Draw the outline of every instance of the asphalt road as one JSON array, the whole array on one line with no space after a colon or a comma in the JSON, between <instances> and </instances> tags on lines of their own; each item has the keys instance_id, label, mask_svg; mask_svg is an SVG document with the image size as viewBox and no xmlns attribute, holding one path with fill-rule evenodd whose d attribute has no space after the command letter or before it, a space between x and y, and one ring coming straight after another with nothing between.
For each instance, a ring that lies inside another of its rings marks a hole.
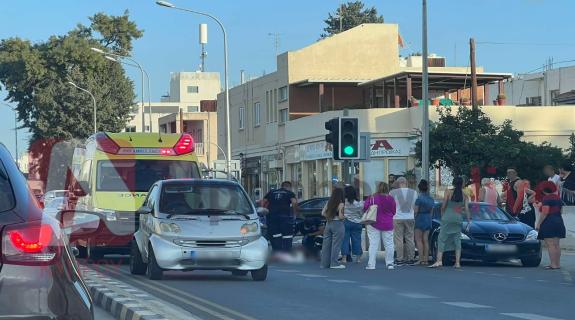
<instances>
[{"instance_id":1,"label":"asphalt road","mask_svg":"<svg viewBox=\"0 0 575 320\"><path fill-rule=\"evenodd\" d=\"M118 261L111 261L112 265L98 265L97 269L117 279L133 285L157 297L171 302L205 319L333 319L468 319L517 319L538 320L575 319L575 310L573 306L575 289L575 255L563 256L563 269L554 272L540 268L524 268L514 263L485 265L467 262L460 271L447 267L437 270L416 266L399 267L395 270L384 270L382 262L377 270L365 270L363 264L349 264L346 270L321 270L316 262L296 265L272 265L266 282L253 282L250 277L235 277L225 272L198 271L190 272L166 272L164 281L151 281L144 277L130 275L127 264L117 265Z\"/></svg>"}]
</instances>

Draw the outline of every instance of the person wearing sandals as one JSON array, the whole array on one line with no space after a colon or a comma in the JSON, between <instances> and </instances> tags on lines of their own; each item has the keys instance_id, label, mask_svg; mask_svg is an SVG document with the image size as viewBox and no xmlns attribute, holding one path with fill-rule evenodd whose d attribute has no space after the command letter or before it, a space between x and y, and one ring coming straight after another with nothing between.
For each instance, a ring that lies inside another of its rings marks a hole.
<instances>
[{"instance_id":1,"label":"person wearing sandals","mask_svg":"<svg viewBox=\"0 0 575 320\"><path fill-rule=\"evenodd\" d=\"M356 189L352 186L347 185L344 189L345 202L344 207L344 215L345 217L344 222L345 232L341 250L342 262L352 262L352 260L360 264L362 255L361 234L364 226L360 223L363 213L363 202L358 200ZM352 254L352 259L348 260L350 253Z\"/></svg>"},{"instance_id":2,"label":"person wearing sandals","mask_svg":"<svg viewBox=\"0 0 575 320\"><path fill-rule=\"evenodd\" d=\"M344 191L340 188L335 188L332 192L332 194L326 205L322 210L322 214L326 219L326 224L324 230L321 257L321 268L341 269L345 269L346 266L338 263L338 258L343 241L345 231L344 222Z\"/></svg>"},{"instance_id":3,"label":"person wearing sandals","mask_svg":"<svg viewBox=\"0 0 575 320\"><path fill-rule=\"evenodd\" d=\"M429 257L429 240L428 242L429 233L432 227L432 213L435 203L432 197L428 193L429 185L427 180L421 180L418 185L419 192L415 204L415 240L419 256L418 264L427 266Z\"/></svg>"},{"instance_id":4,"label":"person wearing sandals","mask_svg":"<svg viewBox=\"0 0 575 320\"><path fill-rule=\"evenodd\" d=\"M376 222L366 226L369 241L367 270L374 270L376 265L376 258L382 239L385 247L385 262L388 270L394 270L394 242L393 219L396 212L396 203L394 198L389 195L389 185L384 182L380 182L377 187L377 192L375 193L364 202L364 211L368 210L370 206L377 205L377 211Z\"/></svg>"},{"instance_id":5,"label":"person wearing sandals","mask_svg":"<svg viewBox=\"0 0 575 320\"><path fill-rule=\"evenodd\" d=\"M560 240L561 239L566 237L566 229L561 214L563 203L560 197L557 193L557 188L554 182L546 181L541 184L540 189L543 193L543 197L540 206L540 218L536 226L536 230L538 230L538 239L544 241L547 247L550 261L550 265L544 268L552 270L560 269L560 259L561 255Z\"/></svg>"},{"instance_id":6,"label":"person wearing sandals","mask_svg":"<svg viewBox=\"0 0 575 320\"><path fill-rule=\"evenodd\" d=\"M437 261L429 268L437 268L443 266L443 252L455 250L456 261L455 268L460 268L461 250L461 231L463 219L463 214L466 214L469 229L471 221L469 206L469 197L463 193L463 179L460 177L456 177L453 182L453 190L447 190L445 193L442 206L441 228L438 238L438 248Z\"/></svg>"}]
</instances>

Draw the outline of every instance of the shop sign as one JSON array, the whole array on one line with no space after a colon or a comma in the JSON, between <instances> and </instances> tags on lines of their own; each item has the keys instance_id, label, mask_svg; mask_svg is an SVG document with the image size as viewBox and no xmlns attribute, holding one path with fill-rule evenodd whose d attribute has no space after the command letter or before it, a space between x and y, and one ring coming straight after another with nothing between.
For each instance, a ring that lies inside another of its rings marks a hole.
<instances>
[{"instance_id":1,"label":"shop sign","mask_svg":"<svg viewBox=\"0 0 575 320\"><path fill-rule=\"evenodd\" d=\"M370 157L406 157L410 155L411 144L408 138L376 138L371 140L370 149Z\"/></svg>"},{"instance_id":2,"label":"shop sign","mask_svg":"<svg viewBox=\"0 0 575 320\"><path fill-rule=\"evenodd\" d=\"M301 160L305 161L323 159L332 158L333 154L332 150L332 146L324 141L317 142L303 145L302 144L300 154Z\"/></svg>"}]
</instances>

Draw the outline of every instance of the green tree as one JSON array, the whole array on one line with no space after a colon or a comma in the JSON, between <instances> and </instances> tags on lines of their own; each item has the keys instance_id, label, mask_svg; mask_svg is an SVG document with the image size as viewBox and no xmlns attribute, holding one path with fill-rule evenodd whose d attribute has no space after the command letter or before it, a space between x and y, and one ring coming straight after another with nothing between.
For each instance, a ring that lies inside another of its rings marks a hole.
<instances>
[{"instance_id":1,"label":"green tree","mask_svg":"<svg viewBox=\"0 0 575 320\"><path fill-rule=\"evenodd\" d=\"M382 15L378 15L376 7L366 8L364 10L365 4L361 1L352 1L354 2L349 2L341 6L333 13L328 13L328 18L323 21L328 25L324 28L324 32L321 36L322 39L338 33L352 28L365 23L383 23L384 19ZM340 16L341 18L341 31L340 28Z\"/></svg>"},{"instance_id":2,"label":"green tree","mask_svg":"<svg viewBox=\"0 0 575 320\"><path fill-rule=\"evenodd\" d=\"M33 42L18 38L4 39L0 41L0 89L5 89L8 93L6 100L17 103L18 120L32 133L29 150L31 157L37 161L38 165L31 169L40 180L46 181L48 176L67 177L66 171L70 164L74 145L73 139L84 139L93 133L93 103L90 96L68 84L69 80L93 93L97 102L97 128L101 131L121 131L129 119L135 98L133 82L128 78L120 64L111 62L102 55L91 50L93 46L103 50L124 55L129 54L132 48L132 41L141 37L143 33L129 18L127 10L122 16L110 16L99 13L90 18L90 27L79 24L65 35L55 35L42 42ZM62 146L53 150L55 145Z\"/></svg>"},{"instance_id":3,"label":"green tree","mask_svg":"<svg viewBox=\"0 0 575 320\"><path fill-rule=\"evenodd\" d=\"M97 102L97 115L98 129L106 131L118 131L124 128L135 99L132 81L128 78L120 64L110 62L101 55L92 51L90 47L98 47L108 51L128 55L132 47L131 41L142 36L142 31L128 18L128 11L121 16L109 16L99 13L90 18L92 24L88 27L80 24L73 30L62 36L51 36L47 41L34 43L18 38L3 39L0 43L0 87L8 91L6 100L17 103L18 117L24 128L28 128L32 135L31 142L41 139L60 139L85 138L92 133L93 113L93 105L90 96L70 86L67 81L72 81L93 93Z\"/></svg>"},{"instance_id":4,"label":"green tree","mask_svg":"<svg viewBox=\"0 0 575 320\"><path fill-rule=\"evenodd\" d=\"M502 125L494 125L489 117L480 108L476 111L469 108L459 108L454 112L450 107L438 109L439 115L439 121L430 125L430 162L439 167L447 167L456 175L462 175L473 176L474 168L480 176L504 177L507 167L516 167L521 177L534 182L542 179L542 167L547 164L557 165L562 161L563 157L561 149L546 143L538 145L528 142L522 141L523 133L513 128L511 120L506 120ZM417 142L416 149L417 154L421 162L421 142Z\"/></svg>"}]
</instances>

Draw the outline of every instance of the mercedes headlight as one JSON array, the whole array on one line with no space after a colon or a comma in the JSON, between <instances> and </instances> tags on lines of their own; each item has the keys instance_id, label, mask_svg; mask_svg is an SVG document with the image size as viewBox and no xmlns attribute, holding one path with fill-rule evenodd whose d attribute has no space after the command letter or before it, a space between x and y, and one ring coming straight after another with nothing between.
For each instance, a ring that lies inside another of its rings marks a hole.
<instances>
[{"instance_id":1,"label":"mercedes headlight","mask_svg":"<svg viewBox=\"0 0 575 320\"><path fill-rule=\"evenodd\" d=\"M531 230L528 234L526 238L527 241L531 241L538 240L537 238L538 236L538 232L535 230Z\"/></svg>"},{"instance_id":2,"label":"mercedes headlight","mask_svg":"<svg viewBox=\"0 0 575 320\"><path fill-rule=\"evenodd\" d=\"M470 240L470 237L466 234L462 232L461 235L461 240Z\"/></svg>"},{"instance_id":3,"label":"mercedes headlight","mask_svg":"<svg viewBox=\"0 0 575 320\"><path fill-rule=\"evenodd\" d=\"M160 222L160 230L162 234L178 234L181 232L181 228L177 224L173 223L166 223L162 222L161 224Z\"/></svg>"},{"instance_id":4,"label":"mercedes headlight","mask_svg":"<svg viewBox=\"0 0 575 320\"><path fill-rule=\"evenodd\" d=\"M94 208L94 212L98 213L104 217L108 221L116 221L117 219L116 212L113 210L97 208Z\"/></svg>"}]
</instances>

